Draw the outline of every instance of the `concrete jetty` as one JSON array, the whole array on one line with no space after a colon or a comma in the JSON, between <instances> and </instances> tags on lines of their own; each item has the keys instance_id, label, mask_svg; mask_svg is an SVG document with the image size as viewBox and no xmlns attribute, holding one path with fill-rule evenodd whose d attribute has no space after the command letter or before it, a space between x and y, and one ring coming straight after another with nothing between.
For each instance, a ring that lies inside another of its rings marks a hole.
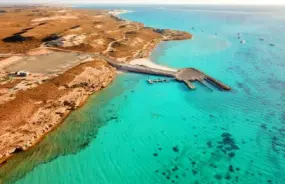
<instances>
[{"instance_id":1,"label":"concrete jetty","mask_svg":"<svg viewBox=\"0 0 285 184\"><path fill-rule=\"evenodd\" d=\"M232 89L228 86L219 81L212 77L194 68L183 68L179 70L176 72L172 71L153 68L138 65L134 65L123 63L116 61L104 56L100 57L109 63L109 64L118 69L127 71L131 72L147 74L160 76L169 77L177 80L178 81L185 83L190 89L196 89L196 87L191 83L194 82L198 82L210 89L205 83L206 82L210 83L211 84L215 87L223 91L228 91ZM154 81L149 81L150 83L154 83Z\"/></svg>"},{"instance_id":2,"label":"concrete jetty","mask_svg":"<svg viewBox=\"0 0 285 184\"><path fill-rule=\"evenodd\" d=\"M190 81L184 80L183 81L189 88L193 90L193 89L197 89L196 88Z\"/></svg>"},{"instance_id":3,"label":"concrete jetty","mask_svg":"<svg viewBox=\"0 0 285 184\"><path fill-rule=\"evenodd\" d=\"M210 88L203 82L206 81L208 82L217 88L221 90L223 90L228 91L232 89L228 86L210 76L194 68L185 68L178 70L178 71L176 75L176 80L182 81L188 85L190 89L196 89L195 88L195 87L193 88L193 85L190 87L188 82L185 81L189 81L193 82L195 81L200 82L200 83L208 88Z\"/></svg>"},{"instance_id":4,"label":"concrete jetty","mask_svg":"<svg viewBox=\"0 0 285 184\"><path fill-rule=\"evenodd\" d=\"M214 78L207 75L206 80L212 84L214 84L214 85L222 90L228 91L232 89L230 87L215 79Z\"/></svg>"}]
</instances>

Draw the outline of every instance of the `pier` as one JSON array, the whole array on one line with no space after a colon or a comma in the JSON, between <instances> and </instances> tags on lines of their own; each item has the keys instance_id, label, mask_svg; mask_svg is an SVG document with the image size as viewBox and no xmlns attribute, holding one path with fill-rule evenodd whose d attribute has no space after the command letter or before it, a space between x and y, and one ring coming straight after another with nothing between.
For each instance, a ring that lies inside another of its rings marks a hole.
<instances>
[{"instance_id":1,"label":"pier","mask_svg":"<svg viewBox=\"0 0 285 184\"><path fill-rule=\"evenodd\" d=\"M196 81L209 88L204 82L206 81L207 82L211 84L215 87L221 90L228 91L232 89L228 86L210 76L194 68L183 68L185 69L180 69L176 74L176 80L184 82L190 89L195 89L195 86L190 82L194 82Z\"/></svg>"},{"instance_id":2,"label":"pier","mask_svg":"<svg viewBox=\"0 0 285 184\"><path fill-rule=\"evenodd\" d=\"M190 81L184 80L183 82L191 89L194 90L192 89L196 89L196 88Z\"/></svg>"},{"instance_id":3,"label":"pier","mask_svg":"<svg viewBox=\"0 0 285 184\"><path fill-rule=\"evenodd\" d=\"M106 61L111 65L116 68L120 70L123 70L131 72L147 74L161 76L168 77L174 79L187 85L191 90L196 89L196 88L193 84L193 82L198 82L204 86L211 90L211 88L204 82L207 82L216 88L223 91L227 91L231 90L231 88L214 78L194 68L183 68L177 71L178 72L173 71L165 70L154 68L152 68L144 66L121 63L104 56L99 56ZM157 79L159 80L149 80L147 81L151 84L159 82L166 82L166 79L160 80L162 79Z\"/></svg>"}]
</instances>

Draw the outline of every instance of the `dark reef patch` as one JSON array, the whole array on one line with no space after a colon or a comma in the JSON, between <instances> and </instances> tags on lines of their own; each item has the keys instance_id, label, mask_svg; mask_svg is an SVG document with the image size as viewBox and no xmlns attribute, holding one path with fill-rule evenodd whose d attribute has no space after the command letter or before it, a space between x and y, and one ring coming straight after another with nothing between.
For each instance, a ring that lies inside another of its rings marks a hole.
<instances>
[{"instance_id":1,"label":"dark reef patch","mask_svg":"<svg viewBox=\"0 0 285 184\"><path fill-rule=\"evenodd\" d=\"M230 174L226 174L225 178L226 180L230 180L231 178Z\"/></svg>"},{"instance_id":2,"label":"dark reef patch","mask_svg":"<svg viewBox=\"0 0 285 184\"><path fill-rule=\"evenodd\" d=\"M265 130L267 129L267 125L264 123L260 125L261 128Z\"/></svg>"},{"instance_id":3,"label":"dark reef patch","mask_svg":"<svg viewBox=\"0 0 285 184\"><path fill-rule=\"evenodd\" d=\"M275 78L271 78L267 80L268 85L272 88L276 90L281 90L285 89L285 81L280 80Z\"/></svg>"},{"instance_id":4,"label":"dark reef patch","mask_svg":"<svg viewBox=\"0 0 285 184\"><path fill-rule=\"evenodd\" d=\"M222 176L220 174L216 174L215 177L215 179L220 180L222 179Z\"/></svg>"},{"instance_id":5,"label":"dark reef patch","mask_svg":"<svg viewBox=\"0 0 285 184\"><path fill-rule=\"evenodd\" d=\"M178 167L176 166L172 168L172 172L178 171Z\"/></svg>"},{"instance_id":6,"label":"dark reef patch","mask_svg":"<svg viewBox=\"0 0 285 184\"><path fill-rule=\"evenodd\" d=\"M237 85L240 89L244 89L243 90L247 95L251 95L250 88L245 85L245 84L238 82L237 81Z\"/></svg>"},{"instance_id":7,"label":"dark reef patch","mask_svg":"<svg viewBox=\"0 0 285 184\"><path fill-rule=\"evenodd\" d=\"M179 149L177 145L175 146L171 149L175 152L179 152Z\"/></svg>"},{"instance_id":8,"label":"dark reef patch","mask_svg":"<svg viewBox=\"0 0 285 184\"><path fill-rule=\"evenodd\" d=\"M227 155L232 158L233 157L235 156L235 153L232 152Z\"/></svg>"},{"instance_id":9,"label":"dark reef patch","mask_svg":"<svg viewBox=\"0 0 285 184\"><path fill-rule=\"evenodd\" d=\"M217 166L213 164L208 165L213 168L217 168Z\"/></svg>"},{"instance_id":10,"label":"dark reef patch","mask_svg":"<svg viewBox=\"0 0 285 184\"><path fill-rule=\"evenodd\" d=\"M231 164L228 168L228 169L230 172L234 172L234 169L232 165Z\"/></svg>"},{"instance_id":11,"label":"dark reef patch","mask_svg":"<svg viewBox=\"0 0 285 184\"><path fill-rule=\"evenodd\" d=\"M212 143L213 142L209 141L207 143L208 148L212 148Z\"/></svg>"},{"instance_id":12,"label":"dark reef patch","mask_svg":"<svg viewBox=\"0 0 285 184\"><path fill-rule=\"evenodd\" d=\"M197 170L193 169L192 170L193 175L196 175L198 173Z\"/></svg>"},{"instance_id":13,"label":"dark reef patch","mask_svg":"<svg viewBox=\"0 0 285 184\"><path fill-rule=\"evenodd\" d=\"M238 183L239 178L237 175L235 178L236 183L237 181Z\"/></svg>"},{"instance_id":14,"label":"dark reef patch","mask_svg":"<svg viewBox=\"0 0 285 184\"><path fill-rule=\"evenodd\" d=\"M84 149L84 148L88 147L88 146L90 142L88 141L84 142L83 144L79 145L80 149ZM95 137L94 136L94 138L95 138Z\"/></svg>"},{"instance_id":15,"label":"dark reef patch","mask_svg":"<svg viewBox=\"0 0 285 184\"><path fill-rule=\"evenodd\" d=\"M277 153L281 153L284 154L285 152L285 143L283 142L284 136L283 132L282 130L280 134L280 131L278 131L276 135L271 138L271 147L273 151Z\"/></svg>"},{"instance_id":16,"label":"dark reef patch","mask_svg":"<svg viewBox=\"0 0 285 184\"><path fill-rule=\"evenodd\" d=\"M230 157L234 157L235 155L236 154L234 152L240 148L236 145L235 141L232 137L230 133L223 133L221 134L222 140L223 141L218 141L218 146L216 147L226 155L228 155Z\"/></svg>"}]
</instances>

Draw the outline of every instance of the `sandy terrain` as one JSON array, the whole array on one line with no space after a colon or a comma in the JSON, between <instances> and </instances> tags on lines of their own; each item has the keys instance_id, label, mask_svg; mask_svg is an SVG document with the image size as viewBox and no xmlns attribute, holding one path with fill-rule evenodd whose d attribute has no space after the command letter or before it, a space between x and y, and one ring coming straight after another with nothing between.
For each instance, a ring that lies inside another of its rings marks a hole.
<instances>
[{"instance_id":1,"label":"sandy terrain","mask_svg":"<svg viewBox=\"0 0 285 184\"><path fill-rule=\"evenodd\" d=\"M77 19L78 17L70 15L66 15L64 16L57 16L47 17L37 18L30 21L35 22L41 22L53 20L57 20L68 19Z\"/></svg>"},{"instance_id":2,"label":"sandy terrain","mask_svg":"<svg viewBox=\"0 0 285 184\"><path fill-rule=\"evenodd\" d=\"M35 56L30 56L22 57L12 64L11 64L4 69L9 72L15 72L21 70L28 71L34 73L53 73L62 72L72 67L81 63L90 58L88 54L69 53L65 52L50 52L52 53ZM17 56L12 56L15 57L19 57Z\"/></svg>"},{"instance_id":3,"label":"sandy terrain","mask_svg":"<svg viewBox=\"0 0 285 184\"><path fill-rule=\"evenodd\" d=\"M147 67L159 69L164 70L172 71L176 72L178 70L176 69L161 65L159 65L153 62L148 58L141 58L139 59L135 59L131 61L130 60L130 64L139 65L145 66Z\"/></svg>"},{"instance_id":4,"label":"sandy terrain","mask_svg":"<svg viewBox=\"0 0 285 184\"><path fill-rule=\"evenodd\" d=\"M143 24L122 20L114 15L129 12L124 10L116 10L109 12L98 10L80 10L66 9L62 10L29 8L31 9L22 9L16 12L12 9L6 9L7 12L0 17L0 24L5 25L0 27L0 53L26 53L31 49L37 48L44 42L51 46L66 48L88 52L104 53L106 55L117 58L124 58L130 60L142 55L144 58L156 44L162 40L184 39L191 38L191 35L185 32L145 28Z\"/></svg>"},{"instance_id":5,"label":"sandy terrain","mask_svg":"<svg viewBox=\"0 0 285 184\"><path fill-rule=\"evenodd\" d=\"M176 70L165 66L159 66L147 59L152 49L161 41L187 39L192 38L191 34L181 31L165 30L149 28L140 23L122 20L115 15L128 12L121 10L108 12L104 10L77 10L68 8L34 7L9 8L5 7L0 17L0 126L0 165L5 163L7 159L17 153L28 149L42 139L44 135L55 128L71 111L80 107L91 94L105 87L114 80L117 71L101 59L90 57L95 54L107 56L118 62L130 62L136 64L168 70ZM28 71L29 75L25 77L19 77L10 74L20 70Z\"/></svg>"},{"instance_id":6,"label":"sandy terrain","mask_svg":"<svg viewBox=\"0 0 285 184\"><path fill-rule=\"evenodd\" d=\"M46 55L52 53L52 51L44 47L40 47L38 48L32 49L27 52L27 55L32 56Z\"/></svg>"},{"instance_id":7,"label":"sandy terrain","mask_svg":"<svg viewBox=\"0 0 285 184\"><path fill-rule=\"evenodd\" d=\"M12 56L10 57L5 59L0 62L0 69L4 69L6 67L16 63L22 59L24 57L18 56Z\"/></svg>"}]
</instances>

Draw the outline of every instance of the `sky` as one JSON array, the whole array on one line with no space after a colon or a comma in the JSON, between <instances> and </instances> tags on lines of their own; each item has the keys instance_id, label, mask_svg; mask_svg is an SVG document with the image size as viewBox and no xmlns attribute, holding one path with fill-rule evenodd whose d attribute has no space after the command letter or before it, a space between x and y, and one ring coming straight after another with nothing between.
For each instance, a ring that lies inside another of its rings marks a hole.
<instances>
[{"instance_id":1,"label":"sky","mask_svg":"<svg viewBox=\"0 0 285 184\"><path fill-rule=\"evenodd\" d=\"M101 4L108 3L112 3L119 4L123 3L134 4L244 4L249 5L247 4L264 5L270 4L277 5L285 5L285 0L0 0L0 3L7 3L11 4L20 3L59 3L63 4L72 3L92 3L96 4L101 3Z\"/></svg>"}]
</instances>

